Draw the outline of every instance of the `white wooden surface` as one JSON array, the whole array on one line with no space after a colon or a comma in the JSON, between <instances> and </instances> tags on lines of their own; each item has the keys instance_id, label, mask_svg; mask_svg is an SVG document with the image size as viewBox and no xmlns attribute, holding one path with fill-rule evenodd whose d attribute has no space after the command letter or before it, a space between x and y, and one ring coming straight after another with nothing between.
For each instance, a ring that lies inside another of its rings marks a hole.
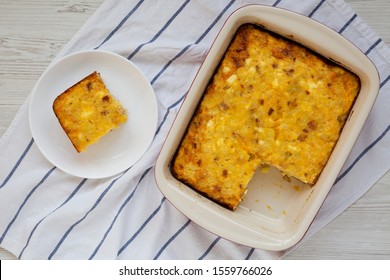
<instances>
[{"instance_id":1,"label":"white wooden surface","mask_svg":"<svg viewBox=\"0 0 390 280\"><path fill-rule=\"evenodd\" d=\"M77 31L104 0L84 0L80 1L68 0L0 0L0 137L2 136L41 74L59 51ZM390 259L390 172L388 172L370 191L338 217L285 258L287 259ZM390 46L390 0L346 0L361 18L363 18L380 36ZM0 259L15 259L13 255L0 247Z\"/></svg>"}]
</instances>

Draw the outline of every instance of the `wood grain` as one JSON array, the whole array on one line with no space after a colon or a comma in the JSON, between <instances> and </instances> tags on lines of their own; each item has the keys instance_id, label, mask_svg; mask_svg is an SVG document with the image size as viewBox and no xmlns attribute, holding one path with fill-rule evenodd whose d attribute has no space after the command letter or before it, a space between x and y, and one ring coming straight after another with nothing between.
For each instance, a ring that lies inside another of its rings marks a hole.
<instances>
[{"instance_id":1,"label":"wood grain","mask_svg":"<svg viewBox=\"0 0 390 280\"><path fill-rule=\"evenodd\" d=\"M0 6L0 137L3 135L36 82L51 61L59 51L71 38L104 0L84 0L80 1L66 0L23 0L19 1L1 0ZM286 259L390 259L390 173L387 173L371 190L339 216L286 257ZM349 0L346 1L365 22L378 33L385 43L390 44L390 0ZM0 259L15 259L13 255L0 247Z\"/></svg>"},{"instance_id":2,"label":"wood grain","mask_svg":"<svg viewBox=\"0 0 390 280\"><path fill-rule=\"evenodd\" d=\"M42 73L59 51L71 38L104 0L89 0L77 1L9 1L0 1L0 4L0 82L0 137L4 134L20 107Z\"/></svg>"}]
</instances>

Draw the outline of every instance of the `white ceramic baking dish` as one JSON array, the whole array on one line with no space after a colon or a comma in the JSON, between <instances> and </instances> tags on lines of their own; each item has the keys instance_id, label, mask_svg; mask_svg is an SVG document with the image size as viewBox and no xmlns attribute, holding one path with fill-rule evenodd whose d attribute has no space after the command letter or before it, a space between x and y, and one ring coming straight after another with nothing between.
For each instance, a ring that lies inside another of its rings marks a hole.
<instances>
[{"instance_id":1,"label":"white ceramic baking dish","mask_svg":"<svg viewBox=\"0 0 390 280\"><path fill-rule=\"evenodd\" d=\"M161 191L174 206L190 219L206 229L222 237L251 247L277 251L291 247L303 237L316 215L337 177L365 121L378 93L379 81L377 70L371 61L356 47L342 36L323 25L309 18L287 10L259 5L250 5L239 9L232 13L220 31L190 88L164 144L156 164L155 173L156 181ZM344 66L359 76L361 83L361 90L335 148L317 183L312 188L296 180L286 181L277 170L271 169L268 173L258 169L248 187L248 192L237 209L232 212L206 198L173 177L170 170L170 163L185 131L209 81L237 29L244 23L255 23L269 30L291 39Z\"/></svg>"}]
</instances>

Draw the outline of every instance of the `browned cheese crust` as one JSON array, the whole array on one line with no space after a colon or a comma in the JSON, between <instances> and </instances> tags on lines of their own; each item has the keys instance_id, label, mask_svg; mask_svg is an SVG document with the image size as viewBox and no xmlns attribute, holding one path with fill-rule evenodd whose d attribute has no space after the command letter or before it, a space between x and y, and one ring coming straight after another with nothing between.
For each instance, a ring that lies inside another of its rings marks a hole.
<instances>
[{"instance_id":1,"label":"browned cheese crust","mask_svg":"<svg viewBox=\"0 0 390 280\"><path fill-rule=\"evenodd\" d=\"M360 89L360 83L358 77L345 69L314 53L298 44L249 24L240 27L209 84L184 136L172 163L172 172L177 179L189 185L206 196L230 209L235 209L243 198L248 184L259 165L266 164L276 167L286 176L293 177L311 185L315 184L327 161L338 139L343 126Z\"/></svg>"}]
</instances>

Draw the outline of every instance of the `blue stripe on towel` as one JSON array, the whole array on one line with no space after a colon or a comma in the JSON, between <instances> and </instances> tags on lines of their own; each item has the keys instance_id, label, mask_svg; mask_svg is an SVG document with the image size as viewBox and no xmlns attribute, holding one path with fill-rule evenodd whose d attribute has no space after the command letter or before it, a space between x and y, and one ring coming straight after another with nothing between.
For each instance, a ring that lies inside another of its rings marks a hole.
<instances>
[{"instance_id":1,"label":"blue stripe on towel","mask_svg":"<svg viewBox=\"0 0 390 280\"><path fill-rule=\"evenodd\" d=\"M390 124L381 134L381 135L374 140L369 146L364 149L352 163L343 173L338 176L334 184L336 184L348 174L355 165L359 162L362 157L376 145L379 141L385 137L388 132L390 128Z\"/></svg>"},{"instance_id":2,"label":"blue stripe on towel","mask_svg":"<svg viewBox=\"0 0 390 280\"><path fill-rule=\"evenodd\" d=\"M253 248L252 247L245 258L245 260L249 260L253 253L254 253L255 249Z\"/></svg>"},{"instance_id":3,"label":"blue stripe on towel","mask_svg":"<svg viewBox=\"0 0 390 280\"><path fill-rule=\"evenodd\" d=\"M279 3L283 0L278 0L271 6L275 7L279 4L281 4Z\"/></svg>"},{"instance_id":4,"label":"blue stripe on towel","mask_svg":"<svg viewBox=\"0 0 390 280\"><path fill-rule=\"evenodd\" d=\"M209 32L215 25L226 12L231 6L234 2L234 0L233 0L229 2L229 3L222 11L212 23L204 32L195 42L195 43L188 45L181 50L177 55L170 60L168 62L156 76L152 79L151 84L153 85L157 79L161 76L163 72L165 72L168 67L177 59L183 55L192 45L196 45L200 43L202 40Z\"/></svg>"},{"instance_id":5,"label":"blue stripe on towel","mask_svg":"<svg viewBox=\"0 0 390 280\"><path fill-rule=\"evenodd\" d=\"M338 32L339 34L343 33L348 26L356 19L357 15L358 14L354 14L351 18Z\"/></svg>"},{"instance_id":6,"label":"blue stripe on towel","mask_svg":"<svg viewBox=\"0 0 390 280\"><path fill-rule=\"evenodd\" d=\"M46 180L56 168L56 167L51 168L40 181L37 185L35 185L25 198L21 205L19 207L16 213L8 225L3 233L0 238L0 244L4 238L7 234L9 230L14 223L25 205L30 198L33 194Z\"/></svg>"},{"instance_id":7,"label":"blue stripe on towel","mask_svg":"<svg viewBox=\"0 0 390 280\"><path fill-rule=\"evenodd\" d=\"M119 250L117 254L117 256L121 255L122 253L132 242L152 219L160 210L163 204L166 200L166 199L164 196L161 200L159 205L158 206L152 213L139 228L131 237Z\"/></svg>"},{"instance_id":8,"label":"blue stripe on towel","mask_svg":"<svg viewBox=\"0 0 390 280\"><path fill-rule=\"evenodd\" d=\"M188 92L185 93L185 94L180 97L177 101L172 104L167 108L166 112L163 117L162 121L158 127L156 131L156 135L158 134L161 128L166 121L170 111L175 107L180 104L185 97Z\"/></svg>"},{"instance_id":9,"label":"blue stripe on towel","mask_svg":"<svg viewBox=\"0 0 390 280\"><path fill-rule=\"evenodd\" d=\"M212 249L218 242L221 238L219 235L211 244L204 253L204 254L201 255L198 259L198 260L202 260L209 254Z\"/></svg>"},{"instance_id":10,"label":"blue stripe on towel","mask_svg":"<svg viewBox=\"0 0 390 280\"><path fill-rule=\"evenodd\" d=\"M325 1L326 0L321 0L319 4L314 8L310 14L308 14L308 18L309 17L311 18L315 13L322 5Z\"/></svg>"},{"instance_id":11,"label":"blue stripe on towel","mask_svg":"<svg viewBox=\"0 0 390 280\"><path fill-rule=\"evenodd\" d=\"M20 157L19 158L17 162L14 166L11 171L0 186L0 189L4 187L7 183L11 177L12 177L16 170L19 166L20 164L23 160L30 149L33 143L34 143L34 139L31 139L27 146Z\"/></svg>"},{"instance_id":12,"label":"blue stripe on towel","mask_svg":"<svg viewBox=\"0 0 390 280\"><path fill-rule=\"evenodd\" d=\"M37 223L34 227L30 234L26 243L24 247L20 253L18 257L19 259L21 258L31 239L35 231L41 223L42 221L65 205L68 201L72 199L75 195L81 188L87 180L88 179L83 179L78 185L75 189L67 198L62 204L48 214Z\"/></svg>"},{"instance_id":13,"label":"blue stripe on towel","mask_svg":"<svg viewBox=\"0 0 390 280\"><path fill-rule=\"evenodd\" d=\"M126 173L122 173L121 175L112 181L109 185L101 194L90 209L86 212L84 216L73 224L69 228L62 237L48 257L48 259L52 259L54 255L55 255L59 248L63 243L74 228L84 220L97 206L104 197L109 191L115 183L117 181Z\"/></svg>"},{"instance_id":14,"label":"blue stripe on towel","mask_svg":"<svg viewBox=\"0 0 390 280\"><path fill-rule=\"evenodd\" d=\"M382 39L380 37L365 53L365 55L368 55L381 41L382 43Z\"/></svg>"},{"instance_id":15,"label":"blue stripe on towel","mask_svg":"<svg viewBox=\"0 0 390 280\"><path fill-rule=\"evenodd\" d=\"M122 211L132 198L134 194L138 188L139 185L144 178L149 172L152 168L151 166L150 168L145 171L142 175L140 179L136 185L134 189L130 194L124 201L120 207L117 213L114 218L109 227L104 234L102 239L89 258L90 260L93 259L99 250L101 246L110 232L118 217Z\"/></svg>"},{"instance_id":16,"label":"blue stripe on towel","mask_svg":"<svg viewBox=\"0 0 390 280\"><path fill-rule=\"evenodd\" d=\"M380 88L382 88L390 79L390 75L388 76L387 77L387 78L383 80L380 84Z\"/></svg>"},{"instance_id":17,"label":"blue stripe on towel","mask_svg":"<svg viewBox=\"0 0 390 280\"><path fill-rule=\"evenodd\" d=\"M167 28L172 22L181 12L189 2L189 0L186 0L179 8L174 14L167 22L155 35L152 39L145 43L139 45L128 57L129 60L131 60L134 55L145 45L149 44L155 41Z\"/></svg>"},{"instance_id":18,"label":"blue stripe on towel","mask_svg":"<svg viewBox=\"0 0 390 280\"><path fill-rule=\"evenodd\" d=\"M96 47L94 48L96 49L100 48L103 44L107 42L123 25L135 12L141 5L144 1L145 0L140 0L134 7L121 21L112 31L103 41L103 42Z\"/></svg>"},{"instance_id":19,"label":"blue stripe on towel","mask_svg":"<svg viewBox=\"0 0 390 280\"><path fill-rule=\"evenodd\" d=\"M176 233L171 236L168 240L162 247L158 252L154 258L153 259L153 260L157 260L162 253L175 238L191 223L191 220L188 219L186 223L181 227L180 228Z\"/></svg>"}]
</instances>

